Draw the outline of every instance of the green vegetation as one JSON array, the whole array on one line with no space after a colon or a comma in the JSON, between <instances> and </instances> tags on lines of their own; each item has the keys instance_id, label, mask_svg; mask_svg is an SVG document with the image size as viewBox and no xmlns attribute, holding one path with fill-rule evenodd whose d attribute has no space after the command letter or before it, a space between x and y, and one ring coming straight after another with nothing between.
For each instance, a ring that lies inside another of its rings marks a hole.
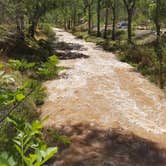
<instances>
[{"instance_id":1,"label":"green vegetation","mask_svg":"<svg viewBox=\"0 0 166 166\"><path fill-rule=\"evenodd\" d=\"M135 67L144 75L164 89L166 85L166 45L166 1L164 0L46 0L25 0L21 1L15 0L0 0L0 80L0 165L7 166L29 166L33 165L38 166L42 165L57 153L57 147L48 148L43 138L42 122L37 120L39 118L38 107L42 105L46 96L45 88L42 85L43 81L57 78L58 74L64 67L59 66L59 60L54 54L55 48L53 46L56 34L54 32L52 27L57 26L71 32L80 39L84 39L89 42L93 42L107 50L116 53L118 57L121 61L129 63ZM61 143L68 145L72 142L65 136L60 134L55 130L49 129L47 134L50 135L57 144Z\"/></svg>"},{"instance_id":2,"label":"green vegetation","mask_svg":"<svg viewBox=\"0 0 166 166\"><path fill-rule=\"evenodd\" d=\"M2 35L0 42L0 49L2 53L18 59L23 58L33 63L35 61L46 61L52 54L51 42L54 40L54 35L50 26L57 26L73 32L78 38L84 38L85 40L95 42L100 45L105 49L109 51L121 51L121 47L125 47L127 45L134 45L138 49L140 45L147 45L146 49L155 50L155 55L156 62L154 62L154 66L155 70L159 76L156 81L162 89L165 85L164 79L165 77L165 52L162 45L165 41L164 29L166 23L165 18L166 4L164 0L129 0L63 0L59 1L55 0L50 0L45 3L45 1L41 0L37 2L31 1L16 2L11 1L10 6L8 1L2 0L1 10L2 16L0 23L0 32ZM40 74L44 76L44 72L49 72L44 69L43 68ZM126 54L124 51L123 61ZM14 15L17 19L12 19ZM10 20L10 25L7 20ZM18 36L15 38L12 36ZM126 48L131 48L130 46Z\"/></svg>"},{"instance_id":3,"label":"green vegetation","mask_svg":"<svg viewBox=\"0 0 166 166\"><path fill-rule=\"evenodd\" d=\"M13 145L10 150L10 151L1 153L0 162L1 165L10 166L18 165L25 166L40 166L42 165L54 155L57 153L57 147L47 147L46 143L41 139L42 134L41 130L43 121L36 121L32 122L32 124L23 121L17 118L18 119L11 118L7 118L8 122L14 125L16 129L16 136L11 140ZM11 152L15 150L15 153Z\"/></svg>"},{"instance_id":4,"label":"green vegetation","mask_svg":"<svg viewBox=\"0 0 166 166\"><path fill-rule=\"evenodd\" d=\"M58 58L56 56L52 56L47 59L49 60L44 63L39 67L38 66L38 70L37 73L39 78L42 79L46 79L44 80L50 79L55 77L61 69L63 69L62 67L58 67L57 65L59 62Z\"/></svg>"},{"instance_id":5,"label":"green vegetation","mask_svg":"<svg viewBox=\"0 0 166 166\"><path fill-rule=\"evenodd\" d=\"M1 136L0 141L0 151L3 153L0 153L0 164L7 166L24 165L30 166L31 165L42 165L48 160L55 154L57 153L57 148L48 148L46 144L42 139L42 122L35 120L38 116L37 110L36 106L43 104L46 96L45 89L41 84L41 81L47 79L55 78L62 67L57 67L59 61L55 55L48 58L48 61L44 62L37 63L33 62L29 62L24 59L20 60L16 60L10 59L7 64L6 62L0 65L0 86L1 84L0 93L0 116L1 114L0 123L1 126L0 131ZM41 74L41 70L46 70L47 72ZM14 152L17 151L17 153Z\"/></svg>"}]
</instances>

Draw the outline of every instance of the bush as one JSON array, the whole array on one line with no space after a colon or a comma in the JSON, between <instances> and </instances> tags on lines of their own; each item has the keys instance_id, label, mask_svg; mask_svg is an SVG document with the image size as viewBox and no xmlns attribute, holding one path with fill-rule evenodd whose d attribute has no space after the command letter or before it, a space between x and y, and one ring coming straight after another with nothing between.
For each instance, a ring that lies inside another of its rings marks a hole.
<instances>
[{"instance_id":1,"label":"bush","mask_svg":"<svg viewBox=\"0 0 166 166\"><path fill-rule=\"evenodd\" d=\"M116 39L121 40L126 40L127 38L127 32L124 30L116 30L115 34L116 38Z\"/></svg>"},{"instance_id":2,"label":"bush","mask_svg":"<svg viewBox=\"0 0 166 166\"><path fill-rule=\"evenodd\" d=\"M55 37L55 33L51 27L51 25L46 23L42 23L44 24L40 24L39 27L41 30L46 36L49 40L53 40Z\"/></svg>"},{"instance_id":3,"label":"bush","mask_svg":"<svg viewBox=\"0 0 166 166\"><path fill-rule=\"evenodd\" d=\"M37 75L38 74L40 80L46 80L54 78L62 68L57 66L59 63L59 62L58 58L54 55L48 58L48 61L47 61L41 65L38 69Z\"/></svg>"},{"instance_id":4,"label":"bush","mask_svg":"<svg viewBox=\"0 0 166 166\"><path fill-rule=\"evenodd\" d=\"M22 73L24 73L26 71L27 73L28 70L32 70L34 68L35 64L36 63L28 63L27 60L24 59L20 60L16 60L10 59L9 62L9 64L12 69L20 71Z\"/></svg>"},{"instance_id":5,"label":"bush","mask_svg":"<svg viewBox=\"0 0 166 166\"><path fill-rule=\"evenodd\" d=\"M133 46L129 46L126 50L122 52L122 56L121 54L120 58L122 61L135 63L143 66L151 66L155 63L156 59L155 58L155 54L154 50L147 47Z\"/></svg>"},{"instance_id":6,"label":"bush","mask_svg":"<svg viewBox=\"0 0 166 166\"><path fill-rule=\"evenodd\" d=\"M13 118L8 118L8 122L9 122L14 126L16 130L16 134L12 140L12 145L11 149L15 149L15 150L14 154L12 150L7 152L1 152L0 157L0 165L11 166L17 165L28 166L40 166L42 165L57 153L58 150L57 147L47 147L46 143L43 141L41 137L42 133L42 127L43 121L35 121L31 124L22 120L22 119L15 118L11 117Z\"/></svg>"},{"instance_id":7,"label":"bush","mask_svg":"<svg viewBox=\"0 0 166 166\"><path fill-rule=\"evenodd\" d=\"M45 88L41 85L42 84L38 82L37 81L36 86L32 94L33 101L34 101L37 106L44 104L44 100L46 96Z\"/></svg>"},{"instance_id":8,"label":"bush","mask_svg":"<svg viewBox=\"0 0 166 166\"><path fill-rule=\"evenodd\" d=\"M78 32L80 31L72 33L78 38L80 39L84 39L88 36L87 32Z\"/></svg>"}]
</instances>

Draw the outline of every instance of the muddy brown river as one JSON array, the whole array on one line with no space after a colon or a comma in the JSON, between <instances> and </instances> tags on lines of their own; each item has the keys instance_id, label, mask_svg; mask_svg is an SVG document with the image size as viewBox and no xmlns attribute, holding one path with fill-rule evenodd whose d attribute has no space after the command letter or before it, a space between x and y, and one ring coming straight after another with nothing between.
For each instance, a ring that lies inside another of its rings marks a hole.
<instances>
[{"instance_id":1,"label":"muddy brown river","mask_svg":"<svg viewBox=\"0 0 166 166\"><path fill-rule=\"evenodd\" d=\"M60 74L64 75L58 79L43 83L47 89L48 96L45 103L41 109L41 117L49 115L49 119L46 121L45 126L54 127L62 131L71 138L72 144L67 148L61 151L57 158L56 166L124 166L134 166L145 165L152 166L161 165L166 166L165 159L166 155L160 148L166 148L166 95L157 86L150 82L140 74L129 64L118 61L115 55L102 49L94 44L76 38L71 34L62 30L55 28L56 37L55 46L59 43L64 43L70 46L61 50L64 54L72 56L60 61L60 65L68 68ZM77 55L85 55L77 58Z\"/></svg>"}]
</instances>

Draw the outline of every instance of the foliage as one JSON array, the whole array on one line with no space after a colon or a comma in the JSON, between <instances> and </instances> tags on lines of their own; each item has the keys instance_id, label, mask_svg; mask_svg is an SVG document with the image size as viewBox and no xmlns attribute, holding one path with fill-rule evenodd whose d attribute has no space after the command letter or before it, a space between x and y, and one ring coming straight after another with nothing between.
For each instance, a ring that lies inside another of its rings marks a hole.
<instances>
[{"instance_id":1,"label":"foliage","mask_svg":"<svg viewBox=\"0 0 166 166\"><path fill-rule=\"evenodd\" d=\"M13 139L13 145L16 150L17 153L15 153L11 155L13 157L8 157L10 156L9 153L3 152L0 156L0 163L4 163L4 166L10 166L15 165L15 163L16 161L17 165L28 166L38 166L42 165L47 161L54 155L57 153L57 147L47 147L47 146L41 138L42 132L41 132L43 121L35 121L31 124L27 122L22 122L24 121L14 118L8 118L8 121L14 125L16 129L17 133L15 137ZM15 159L15 161L14 160L12 159Z\"/></svg>"},{"instance_id":2,"label":"foliage","mask_svg":"<svg viewBox=\"0 0 166 166\"><path fill-rule=\"evenodd\" d=\"M9 154L6 152L4 152L0 154L0 165L3 166L16 166L16 163L11 155L10 157Z\"/></svg>"},{"instance_id":3,"label":"foliage","mask_svg":"<svg viewBox=\"0 0 166 166\"><path fill-rule=\"evenodd\" d=\"M54 38L55 34L50 24L45 23L41 23L39 26L39 30L40 28L42 32L43 30L43 32L49 40L54 40L55 38L55 36Z\"/></svg>"},{"instance_id":4,"label":"foliage","mask_svg":"<svg viewBox=\"0 0 166 166\"><path fill-rule=\"evenodd\" d=\"M7 93L1 95L0 98L0 106L7 105L16 104L14 103L22 101L25 97L21 92L20 89L15 90L17 91L11 92L7 92L9 93L5 92Z\"/></svg>"},{"instance_id":5,"label":"foliage","mask_svg":"<svg viewBox=\"0 0 166 166\"><path fill-rule=\"evenodd\" d=\"M6 74L4 70L0 70L0 85L2 89L5 85L7 85L14 84L15 80L14 76L11 74Z\"/></svg>"},{"instance_id":6,"label":"foliage","mask_svg":"<svg viewBox=\"0 0 166 166\"><path fill-rule=\"evenodd\" d=\"M157 74L158 76L159 66L158 59L155 53L155 52L154 48L148 45L144 45L144 46L131 47L133 46L123 48L123 51L119 54L119 58L121 61L129 63L138 69L142 74L147 76L150 80L156 83L158 83Z\"/></svg>"},{"instance_id":7,"label":"foliage","mask_svg":"<svg viewBox=\"0 0 166 166\"><path fill-rule=\"evenodd\" d=\"M28 122L35 118L32 114L30 110L24 111L27 106L33 107L33 101L38 105L43 104L46 95L45 90L40 83L36 80L29 80L25 74L28 75L25 71L29 70L32 72L37 71L38 67L32 63L24 62L25 66L22 66L20 60L10 60L10 66L15 70L21 71L24 76L22 78L24 82L22 85L22 81L17 83L19 80L15 78L12 71L10 71L10 74L6 74L5 67L9 65L3 65L5 64L0 65L1 68L0 81L1 86L0 91L1 94L0 98L1 116L1 125L4 124L0 129L1 136L0 143L0 149L2 153L0 155L0 163L5 166L28 165L26 166L35 165L37 166L42 165L56 153L57 153L57 148L48 148L47 146L41 138L42 135L41 128L43 122L36 121L31 124ZM59 62L55 56L49 58L49 63L44 66L47 66ZM14 114L16 117L18 115L17 119L13 118L8 118L8 123L5 118ZM14 130L12 125L15 125L16 128ZM31 115L32 119L28 119ZM14 142L12 144L11 138Z\"/></svg>"},{"instance_id":8,"label":"foliage","mask_svg":"<svg viewBox=\"0 0 166 166\"><path fill-rule=\"evenodd\" d=\"M46 80L54 77L57 76L58 73L61 68L62 67L59 67L57 66L59 62L58 58L54 55L50 57L49 56L48 61L44 62L46 63L40 64L42 65L38 68L38 72L37 72L39 76L40 79L44 79Z\"/></svg>"},{"instance_id":9,"label":"foliage","mask_svg":"<svg viewBox=\"0 0 166 166\"><path fill-rule=\"evenodd\" d=\"M48 137L48 135L51 139L52 140L48 139L50 140L46 142L56 142L61 144L62 143L64 145L70 145L71 144L71 140L67 137L59 132L55 129L51 128L48 128L46 134L47 134L46 137Z\"/></svg>"},{"instance_id":10,"label":"foliage","mask_svg":"<svg viewBox=\"0 0 166 166\"><path fill-rule=\"evenodd\" d=\"M20 60L16 59L17 60L10 59L9 61L9 65L13 70L20 71L24 76L25 74L31 78L39 79L42 80L46 80L51 79L56 77L59 71L63 69L63 67L58 66L59 62L58 58L54 55L52 56L50 56L47 61L38 63L32 62L26 62L28 61L24 59ZM14 81L10 75L4 75L4 73L2 70L0 73L0 77L2 74L3 79L7 78L6 79L6 81ZM41 92L42 90L42 88L37 89Z\"/></svg>"},{"instance_id":11,"label":"foliage","mask_svg":"<svg viewBox=\"0 0 166 166\"><path fill-rule=\"evenodd\" d=\"M10 59L9 62L9 64L12 69L20 71L22 73L26 71L34 68L35 64L36 63L28 63L27 60L24 59L20 60L16 60Z\"/></svg>"},{"instance_id":12,"label":"foliage","mask_svg":"<svg viewBox=\"0 0 166 166\"><path fill-rule=\"evenodd\" d=\"M32 97L34 101L37 106L44 104L44 100L46 96L45 89L41 84L42 83L36 82L36 85L34 90L32 94Z\"/></svg>"},{"instance_id":13,"label":"foliage","mask_svg":"<svg viewBox=\"0 0 166 166\"><path fill-rule=\"evenodd\" d=\"M25 98L25 95L21 92L23 91L23 87L15 89L12 88L12 85L11 87L7 85L14 84L15 80L13 76L14 75L8 74L6 74L5 71L1 70L0 73L0 86L1 84L0 93L1 91L0 100L0 106L9 105L15 104L15 103L19 102Z\"/></svg>"}]
</instances>

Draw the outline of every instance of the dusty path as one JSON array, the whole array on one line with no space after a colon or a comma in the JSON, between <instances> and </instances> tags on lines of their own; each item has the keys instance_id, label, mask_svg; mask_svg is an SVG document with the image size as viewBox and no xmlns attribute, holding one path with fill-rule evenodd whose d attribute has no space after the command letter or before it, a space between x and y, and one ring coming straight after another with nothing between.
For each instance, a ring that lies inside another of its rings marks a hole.
<instances>
[{"instance_id":1,"label":"dusty path","mask_svg":"<svg viewBox=\"0 0 166 166\"><path fill-rule=\"evenodd\" d=\"M42 116L50 115L49 119L45 125L50 126L55 126L58 128L63 128L66 133L71 130L70 126L75 126L78 124L86 127L84 128L79 126L79 130L85 130L89 131L88 128L97 128L96 133L98 129L104 131L114 128L121 128L125 131L133 133L141 138L144 138L157 143L162 147L166 146L166 100L165 95L161 90L151 83L138 73L129 65L125 63L119 62L113 54L104 51L93 44L77 39L72 35L59 29L55 29L58 41L72 44L74 49L65 50L72 55L72 52L75 56L75 53L87 55L90 58L82 58L66 60L61 60L61 64L70 68L66 71L67 77L56 80L46 82L45 85L48 91L48 97L42 109ZM70 164L65 165L62 161L61 165L69 166ZM74 164L77 166L83 166L80 164ZM79 140L79 134L77 133L77 137ZM98 165L93 163L92 165ZM88 166L91 164L85 164ZM82 152L85 153L86 150Z\"/></svg>"}]
</instances>

